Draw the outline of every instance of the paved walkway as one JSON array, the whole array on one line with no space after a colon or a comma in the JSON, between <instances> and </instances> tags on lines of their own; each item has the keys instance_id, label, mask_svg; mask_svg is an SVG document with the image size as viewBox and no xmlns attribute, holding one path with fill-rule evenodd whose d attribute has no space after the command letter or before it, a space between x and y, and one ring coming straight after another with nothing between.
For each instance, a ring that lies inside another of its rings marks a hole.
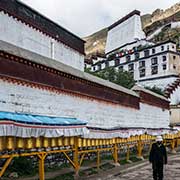
<instances>
[{"instance_id":1,"label":"paved walkway","mask_svg":"<svg viewBox=\"0 0 180 180\"><path fill-rule=\"evenodd\" d=\"M125 172L114 174L112 176L112 174L105 178L97 178L100 180L100 179L105 180L109 179L114 180L153 180L152 175L151 163L150 165L149 163L144 166L140 167L138 167L133 170L132 169L128 171L128 168ZM180 180L180 155L178 155L169 158L168 165L165 166L164 176L164 180Z\"/></svg>"}]
</instances>

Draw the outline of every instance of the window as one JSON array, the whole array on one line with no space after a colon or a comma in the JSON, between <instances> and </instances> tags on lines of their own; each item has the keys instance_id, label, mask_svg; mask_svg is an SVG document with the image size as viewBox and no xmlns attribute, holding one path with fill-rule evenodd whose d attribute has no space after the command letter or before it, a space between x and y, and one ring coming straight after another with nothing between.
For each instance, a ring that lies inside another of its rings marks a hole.
<instances>
[{"instance_id":1,"label":"window","mask_svg":"<svg viewBox=\"0 0 180 180\"><path fill-rule=\"evenodd\" d=\"M140 77L144 77L145 75L145 61L140 61L139 64L139 71Z\"/></svg>"},{"instance_id":2,"label":"window","mask_svg":"<svg viewBox=\"0 0 180 180\"><path fill-rule=\"evenodd\" d=\"M174 61L176 58L176 56L173 56Z\"/></svg>"},{"instance_id":3,"label":"window","mask_svg":"<svg viewBox=\"0 0 180 180\"><path fill-rule=\"evenodd\" d=\"M161 51L164 51L164 46L161 46Z\"/></svg>"},{"instance_id":4,"label":"window","mask_svg":"<svg viewBox=\"0 0 180 180\"><path fill-rule=\"evenodd\" d=\"M115 59L115 66L118 66L120 62L120 60L119 59Z\"/></svg>"},{"instance_id":5,"label":"window","mask_svg":"<svg viewBox=\"0 0 180 180\"><path fill-rule=\"evenodd\" d=\"M147 57L149 56L149 50L145 50L144 52L144 56Z\"/></svg>"},{"instance_id":6,"label":"window","mask_svg":"<svg viewBox=\"0 0 180 180\"><path fill-rule=\"evenodd\" d=\"M140 53L138 52L135 53L135 58L136 60L139 59L140 55Z\"/></svg>"},{"instance_id":7,"label":"window","mask_svg":"<svg viewBox=\"0 0 180 180\"><path fill-rule=\"evenodd\" d=\"M155 57L151 59L151 65L157 65L158 63L158 59L159 58Z\"/></svg>"},{"instance_id":8,"label":"window","mask_svg":"<svg viewBox=\"0 0 180 180\"><path fill-rule=\"evenodd\" d=\"M167 65L165 64L163 64L163 70L166 70L167 69Z\"/></svg>"},{"instance_id":9,"label":"window","mask_svg":"<svg viewBox=\"0 0 180 180\"><path fill-rule=\"evenodd\" d=\"M144 77L145 75L145 69L140 69L139 72L140 77Z\"/></svg>"},{"instance_id":10,"label":"window","mask_svg":"<svg viewBox=\"0 0 180 180\"><path fill-rule=\"evenodd\" d=\"M106 67L109 67L109 61L106 61L105 64Z\"/></svg>"},{"instance_id":11,"label":"window","mask_svg":"<svg viewBox=\"0 0 180 180\"><path fill-rule=\"evenodd\" d=\"M134 64L129 64L128 67L128 71L133 71L134 69Z\"/></svg>"},{"instance_id":12,"label":"window","mask_svg":"<svg viewBox=\"0 0 180 180\"><path fill-rule=\"evenodd\" d=\"M129 54L128 56L127 54L126 59L127 62L131 60L131 56Z\"/></svg>"},{"instance_id":13,"label":"window","mask_svg":"<svg viewBox=\"0 0 180 180\"><path fill-rule=\"evenodd\" d=\"M176 69L176 67L177 66L173 65L173 69Z\"/></svg>"},{"instance_id":14,"label":"window","mask_svg":"<svg viewBox=\"0 0 180 180\"><path fill-rule=\"evenodd\" d=\"M95 65L94 67L93 65L93 71L97 70L96 69Z\"/></svg>"},{"instance_id":15,"label":"window","mask_svg":"<svg viewBox=\"0 0 180 180\"><path fill-rule=\"evenodd\" d=\"M123 71L123 66L119 66L119 70L122 71Z\"/></svg>"},{"instance_id":16,"label":"window","mask_svg":"<svg viewBox=\"0 0 180 180\"><path fill-rule=\"evenodd\" d=\"M101 70L101 64L98 64L98 70Z\"/></svg>"},{"instance_id":17,"label":"window","mask_svg":"<svg viewBox=\"0 0 180 180\"><path fill-rule=\"evenodd\" d=\"M139 68L141 68L145 67L145 61L140 61L139 64Z\"/></svg>"},{"instance_id":18,"label":"window","mask_svg":"<svg viewBox=\"0 0 180 180\"><path fill-rule=\"evenodd\" d=\"M153 66L151 70L151 74L153 75L158 73L158 66Z\"/></svg>"},{"instance_id":19,"label":"window","mask_svg":"<svg viewBox=\"0 0 180 180\"><path fill-rule=\"evenodd\" d=\"M166 62L166 56L164 56L162 58L164 63L165 60Z\"/></svg>"},{"instance_id":20,"label":"window","mask_svg":"<svg viewBox=\"0 0 180 180\"><path fill-rule=\"evenodd\" d=\"M167 50L169 50L169 45L167 45Z\"/></svg>"},{"instance_id":21,"label":"window","mask_svg":"<svg viewBox=\"0 0 180 180\"><path fill-rule=\"evenodd\" d=\"M156 50L155 52L155 48L152 49L152 54L155 54Z\"/></svg>"}]
</instances>

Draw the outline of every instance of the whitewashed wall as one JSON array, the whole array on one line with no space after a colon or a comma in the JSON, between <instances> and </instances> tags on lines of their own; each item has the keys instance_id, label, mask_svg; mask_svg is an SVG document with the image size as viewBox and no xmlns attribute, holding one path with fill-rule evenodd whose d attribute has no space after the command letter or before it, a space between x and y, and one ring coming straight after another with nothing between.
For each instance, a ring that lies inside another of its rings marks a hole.
<instances>
[{"instance_id":1,"label":"whitewashed wall","mask_svg":"<svg viewBox=\"0 0 180 180\"><path fill-rule=\"evenodd\" d=\"M156 107L145 104L140 103L140 110L133 109L118 105L114 105L101 102L95 100L91 100L73 96L72 95L58 94L46 91L18 85L11 84L7 82L0 81L0 111L20 112L27 113L43 115L55 116L66 117L75 117L87 121L89 126L106 128L119 127L134 127L157 128L167 128L169 124L169 111Z\"/></svg>"},{"instance_id":2,"label":"whitewashed wall","mask_svg":"<svg viewBox=\"0 0 180 180\"><path fill-rule=\"evenodd\" d=\"M158 79L150 80L139 82L137 83L143 86L153 87L154 86L161 88L162 90L166 89L168 85L172 84L177 78L175 77L168 77L170 78Z\"/></svg>"},{"instance_id":3,"label":"whitewashed wall","mask_svg":"<svg viewBox=\"0 0 180 180\"><path fill-rule=\"evenodd\" d=\"M180 104L180 88L179 86L176 90L175 88L175 92L174 90L170 97L170 101L172 105L176 105Z\"/></svg>"},{"instance_id":4,"label":"whitewashed wall","mask_svg":"<svg viewBox=\"0 0 180 180\"><path fill-rule=\"evenodd\" d=\"M63 63L73 67L82 71L84 71L84 55L83 55L69 47L55 40L50 37L43 34L39 31L35 30L32 28L18 21L11 17L10 17L2 12L0 12L0 40L2 40L13 44L20 47L39 54L56 60Z\"/></svg>"},{"instance_id":5,"label":"whitewashed wall","mask_svg":"<svg viewBox=\"0 0 180 180\"><path fill-rule=\"evenodd\" d=\"M118 25L112 29L108 31L108 33L106 45L105 52L107 53L111 51L124 45L124 44L134 42L136 38L140 39L144 39L145 37L145 35L142 29L141 23L140 16L136 15L134 15L127 20Z\"/></svg>"}]
</instances>

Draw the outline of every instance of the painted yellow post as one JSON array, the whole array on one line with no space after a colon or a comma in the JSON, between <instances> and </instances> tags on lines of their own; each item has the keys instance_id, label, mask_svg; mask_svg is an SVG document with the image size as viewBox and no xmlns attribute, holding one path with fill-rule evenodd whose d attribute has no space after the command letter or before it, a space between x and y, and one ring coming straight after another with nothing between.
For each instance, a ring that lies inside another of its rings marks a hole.
<instances>
[{"instance_id":1,"label":"painted yellow post","mask_svg":"<svg viewBox=\"0 0 180 180\"><path fill-rule=\"evenodd\" d=\"M12 160L13 158L13 156L12 156L8 158L5 163L0 172L0 177L2 177L5 171Z\"/></svg>"},{"instance_id":2,"label":"painted yellow post","mask_svg":"<svg viewBox=\"0 0 180 180\"><path fill-rule=\"evenodd\" d=\"M80 169L79 164L78 158L79 160L78 156L79 158L78 151L78 137L75 137L74 145L74 149L73 158L74 164L75 168L74 166L75 170L75 175L78 176L79 174L78 175L79 172L79 167Z\"/></svg>"},{"instance_id":3,"label":"painted yellow post","mask_svg":"<svg viewBox=\"0 0 180 180\"><path fill-rule=\"evenodd\" d=\"M116 139L113 149L113 154L114 162L117 166L118 164L118 152L117 141Z\"/></svg>"},{"instance_id":4,"label":"painted yellow post","mask_svg":"<svg viewBox=\"0 0 180 180\"><path fill-rule=\"evenodd\" d=\"M137 156L138 158L143 159L142 153L143 147L143 145L141 139L139 139L137 143Z\"/></svg>"},{"instance_id":5,"label":"painted yellow post","mask_svg":"<svg viewBox=\"0 0 180 180\"><path fill-rule=\"evenodd\" d=\"M97 151L97 168L99 171L100 163L100 151Z\"/></svg>"},{"instance_id":6,"label":"painted yellow post","mask_svg":"<svg viewBox=\"0 0 180 180\"><path fill-rule=\"evenodd\" d=\"M41 153L43 154L38 154L39 160L39 180L45 180L45 174L44 165L44 161L46 157L47 154L45 153Z\"/></svg>"},{"instance_id":7,"label":"painted yellow post","mask_svg":"<svg viewBox=\"0 0 180 180\"><path fill-rule=\"evenodd\" d=\"M126 161L129 162L130 158L130 152L129 143L127 146L127 150Z\"/></svg>"},{"instance_id":8,"label":"painted yellow post","mask_svg":"<svg viewBox=\"0 0 180 180\"><path fill-rule=\"evenodd\" d=\"M176 153L175 148L175 139L172 139L171 142L171 151L172 153Z\"/></svg>"}]
</instances>

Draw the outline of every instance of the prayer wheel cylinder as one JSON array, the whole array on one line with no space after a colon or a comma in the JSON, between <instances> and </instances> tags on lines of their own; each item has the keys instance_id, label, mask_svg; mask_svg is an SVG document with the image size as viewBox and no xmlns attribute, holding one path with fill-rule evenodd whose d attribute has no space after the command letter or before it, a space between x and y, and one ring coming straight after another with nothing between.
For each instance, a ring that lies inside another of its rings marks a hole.
<instances>
[{"instance_id":1,"label":"prayer wheel cylinder","mask_svg":"<svg viewBox=\"0 0 180 180\"><path fill-rule=\"evenodd\" d=\"M92 139L92 146L95 146L95 141L96 140Z\"/></svg>"},{"instance_id":2,"label":"prayer wheel cylinder","mask_svg":"<svg viewBox=\"0 0 180 180\"><path fill-rule=\"evenodd\" d=\"M99 144L99 142L97 138L95 141L95 145L98 146Z\"/></svg>"},{"instance_id":3,"label":"prayer wheel cylinder","mask_svg":"<svg viewBox=\"0 0 180 180\"><path fill-rule=\"evenodd\" d=\"M59 147L63 146L63 138L61 137L59 137L57 141L57 143Z\"/></svg>"},{"instance_id":4,"label":"prayer wheel cylinder","mask_svg":"<svg viewBox=\"0 0 180 180\"><path fill-rule=\"evenodd\" d=\"M41 148L42 146L42 138L41 137L37 137L35 140L35 148Z\"/></svg>"},{"instance_id":5,"label":"prayer wheel cylinder","mask_svg":"<svg viewBox=\"0 0 180 180\"><path fill-rule=\"evenodd\" d=\"M51 138L51 147L57 147L57 139L55 138Z\"/></svg>"},{"instance_id":6,"label":"prayer wheel cylinder","mask_svg":"<svg viewBox=\"0 0 180 180\"><path fill-rule=\"evenodd\" d=\"M71 146L74 145L74 137L70 137L70 144Z\"/></svg>"},{"instance_id":7,"label":"prayer wheel cylinder","mask_svg":"<svg viewBox=\"0 0 180 180\"><path fill-rule=\"evenodd\" d=\"M50 146L49 143L49 138L45 138L44 136L43 141L43 147L46 148Z\"/></svg>"},{"instance_id":8,"label":"prayer wheel cylinder","mask_svg":"<svg viewBox=\"0 0 180 180\"><path fill-rule=\"evenodd\" d=\"M26 138L26 143L25 147L28 149L33 149L34 147L34 139L32 138Z\"/></svg>"},{"instance_id":9,"label":"prayer wheel cylinder","mask_svg":"<svg viewBox=\"0 0 180 180\"><path fill-rule=\"evenodd\" d=\"M70 138L66 137L64 139L64 146L69 146L69 139Z\"/></svg>"},{"instance_id":10,"label":"prayer wheel cylinder","mask_svg":"<svg viewBox=\"0 0 180 180\"><path fill-rule=\"evenodd\" d=\"M78 138L78 147L82 147L82 139L80 138Z\"/></svg>"},{"instance_id":11,"label":"prayer wheel cylinder","mask_svg":"<svg viewBox=\"0 0 180 180\"><path fill-rule=\"evenodd\" d=\"M16 148L19 149L23 149L25 145L25 139L19 137L17 138L16 139Z\"/></svg>"},{"instance_id":12,"label":"prayer wheel cylinder","mask_svg":"<svg viewBox=\"0 0 180 180\"><path fill-rule=\"evenodd\" d=\"M4 137L1 136L0 139L0 151L4 150L5 149L4 146Z\"/></svg>"},{"instance_id":13,"label":"prayer wheel cylinder","mask_svg":"<svg viewBox=\"0 0 180 180\"><path fill-rule=\"evenodd\" d=\"M83 147L86 147L86 139L84 137L83 142Z\"/></svg>"},{"instance_id":14,"label":"prayer wheel cylinder","mask_svg":"<svg viewBox=\"0 0 180 180\"><path fill-rule=\"evenodd\" d=\"M99 144L102 145L103 144L103 140L101 138Z\"/></svg>"},{"instance_id":15,"label":"prayer wheel cylinder","mask_svg":"<svg viewBox=\"0 0 180 180\"><path fill-rule=\"evenodd\" d=\"M9 150L13 150L14 148L14 137L10 136L6 137L6 148Z\"/></svg>"},{"instance_id":16,"label":"prayer wheel cylinder","mask_svg":"<svg viewBox=\"0 0 180 180\"><path fill-rule=\"evenodd\" d=\"M87 146L91 146L91 144L90 139L87 139Z\"/></svg>"}]
</instances>

